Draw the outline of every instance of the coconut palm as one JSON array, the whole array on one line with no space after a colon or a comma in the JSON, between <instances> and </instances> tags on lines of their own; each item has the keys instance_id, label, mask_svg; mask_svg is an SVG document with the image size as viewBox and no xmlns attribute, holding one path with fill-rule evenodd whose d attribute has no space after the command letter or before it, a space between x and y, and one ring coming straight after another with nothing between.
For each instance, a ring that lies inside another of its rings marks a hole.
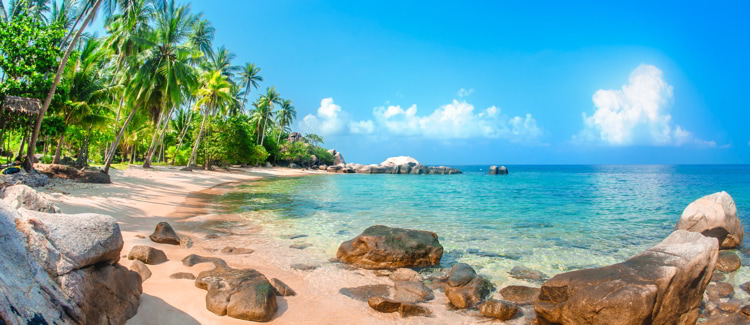
<instances>
[{"instance_id":1,"label":"coconut palm","mask_svg":"<svg viewBox=\"0 0 750 325\"><path fill-rule=\"evenodd\" d=\"M218 111L224 109L228 105L231 100L231 85L225 76L223 76L219 70L206 72L201 76L199 84L202 85L197 90L195 94L196 98L195 109L202 111L203 117L201 123L200 130L194 144L188 165L189 166L195 165L198 150L205 127L205 123L207 119Z\"/></svg>"},{"instance_id":2,"label":"coconut palm","mask_svg":"<svg viewBox=\"0 0 750 325\"><path fill-rule=\"evenodd\" d=\"M243 108L244 108L247 101L247 97L250 93L253 88L258 89L259 83L263 81L263 77L259 75L261 69L253 63L247 63L242 69L239 74L240 80L240 84L244 87L244 91Z\"/></svg>"},{"instance_id":3,"label":"coconut palm","mask_svg":"<svg viewBox=\"0 0 750 325\"><path fill-rule=\"evenodd\" d=\"M263 108L260 113L263 121L263 127L260 136L261 136L260 145L263 146L266 130L268 123L269 119L273 118L274 112L274 104L281 104L282 98L281 100L280 94L276 91L275 87L268 87L266 93L262 97L262 104Z\"/></svg>"},{"instance_id":4,"label":"coconut palm","mask_svg":"<svg viewBox=\"0 0 750 325\"><path fill-rule=\"evenodd\" d=\"M290 127L294 119L296 119L296 108L292 105L292 101L287 99L282 101L279 110L277 114L277 121L279 128L279 133L277 143L279 143L282 133L290 131Z\"/></svg>"},{"instance_id":5,"label":"coconut palm","mask_svg":"<svg viewBox=\"0 0 750 325\"><path fill-rule=\"evenodd\" d=\"M195 48L201 51L205 57L209 57L213 56L212 44L215 34L215 30L209 21L203 19L199 19L193 27L193 31L189 37L189 43Z\"/></svg>"}]
</instances>

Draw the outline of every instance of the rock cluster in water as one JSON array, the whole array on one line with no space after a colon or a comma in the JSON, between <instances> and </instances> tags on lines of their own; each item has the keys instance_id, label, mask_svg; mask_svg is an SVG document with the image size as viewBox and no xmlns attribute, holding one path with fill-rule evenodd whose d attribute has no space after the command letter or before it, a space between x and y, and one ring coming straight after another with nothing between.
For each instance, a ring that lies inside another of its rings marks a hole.
<instances>
[{"instance_id":1,"label":"rock cluster in water","mask_svg":"<svg viewBox=\"0 0 750 325\"><path fill-rule=\"evenodd\" d=\"M459 169L443 166L427 166L420 164L415 158L404 156L398 157L391 157L379 164L364 165L352 163L348 164L342 163L336 163L332 166L320 165L318 169L333 173L349 173L372 174L437 174L441 175L458 174L462 173Z\"/></svg>"},{"instance_id":2,"label":"rock cluster in water","mask_svg":"<svg viewBox=\"0 0 750 325\"><path fill-rule=\"evenodd\" d=\"M498 166L492 165L494 166L490 166L488 170L488 174L497 175L499 174L502 175L508 174L508 169L504 166Z\"/></svg>"}]
</instances>

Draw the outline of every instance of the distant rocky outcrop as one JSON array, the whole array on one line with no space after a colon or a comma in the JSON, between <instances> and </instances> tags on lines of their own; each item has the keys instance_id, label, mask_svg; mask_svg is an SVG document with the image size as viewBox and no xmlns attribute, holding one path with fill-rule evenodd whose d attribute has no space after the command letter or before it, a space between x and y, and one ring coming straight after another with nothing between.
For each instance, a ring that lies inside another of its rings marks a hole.
<instances>
[{"instance_id":1,"label":"distant rocky outcrop","mask_svg":"<svg viewBox=\"0 0 750 325\"><path fill-rule=\"evenodd\" d=\"M0 288L0 323L7 324L122 324L136 313L142 291L140 275L118 264L123 243L119 227L114 219L108 216L95 214L52 214L24 209L17 210L0 201Z\"/></svg>"},{"instance_id":2,"label":"distant rocky outcrop","mask_svg":"<svg viewBox=\"0 0 750 325\"><path fill-rule=\"evenodd\" d=\"M379 164L362 165L360 164L340 164L336 163L335 166L326 167L327 172L344 173L377 174L438 174L442 175L453 174L461 174L462 172L456 168L441 166L426 166L422 165L414 158L406 156L400 156L398 157L391 157Z\"/></svg>"},{"instance_id":3,"label":"distant rocky outcrop","mask_svg":"<svg viewBox=\"0 0 750 325\"><path fill-rule=\"evenodd\" d=\"M305 138L299 133L297 132L293 132L288 136L287 141L290 143L301 142L305 142Z\"/></svg>"},{"instance_id":4,"label":"distant rocky outcrop","mask_svg":"<svg viewBox=\"0 0 750 325\"><path fill-rule=\"evenodd\" d=\"M740 246L744 237L744 230L740 220L737 216L736 204L730 195L726 192L718 192L701 198L693 202L686 207L676 225L676 229L681 229L689 231L702 233L703 235L718 238L721 248L732 248Z\"/></svg>"},{"instance_id":5,"label":"distant rocky outcrop","mask_svg":"<svg viewBox=\"0 0 750 325\"><path fill-rule=\"evenodd\" d=\"M346 165L346 163L342 154L334 149L330 150L327 151L333 156L334 162L333 164L336 165Z\"/></svg>"},{"instance_id":6,"label":"distant rocky outcrop","mask_svg":"<svg viewBox=\"0 0 750 325\"><path fill-rule=\"evenodd\" d=\"M489 167L488 174L496 175L500 174L501 175L508 174L508 169L504 166L496 166L494 165Z\"/></svg>"},{"instance_id":7,"label":"distant rocky outcrop","mask_svg":"<svg viewBox=\"0 0 750 325\"><path fill-rule=\"evenodd\" d=\"M436 265L440 262L443 252L443 247L439 242L437 234L433 232L389 227L381 225L368 227L362 234L341 244L337 252L337 259L342 262L348 263L358 267L369 269L378 269L385 268L392 269L406 267L422 267Z\"/></svg>"},{"instance_id":8,"label":"distant rocky outcrop","mask_svg":"<svg viewBox=\"0 0 750 325\"><path fill-rule=\"evenodd\" d=\"M677 230L659 244L624 262L600 268L580 270L556 275L541 287L541 292L534 305L539 324L576 324L580 325L597 324L695 324L700 311L702 297L714 271L719 248L718 241L714 238L704 236L699 233Z\"/></svg>"}]
</instances>

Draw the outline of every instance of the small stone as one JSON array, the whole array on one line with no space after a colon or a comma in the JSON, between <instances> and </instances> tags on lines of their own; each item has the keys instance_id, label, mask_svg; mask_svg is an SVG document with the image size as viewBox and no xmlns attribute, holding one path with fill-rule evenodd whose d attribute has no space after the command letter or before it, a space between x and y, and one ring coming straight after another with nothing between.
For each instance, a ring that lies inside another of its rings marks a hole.
<instances>
[{"instance_id":1,"label":"small stone","mask_svg":"<svg viewBox=\"0 0 750 325\"><path fill-rule=\"evenodd\" d=\"M146 237L142 235L138 234L136 235L135 236L135 237L141 239L145 239Z\"/></svg>"},{"instance_id":2,"label":"small stone","mask_svg":"<svg viewBox=\"0 0 750 325\"><path fill-rule=\"evenodd\" d=\"M451 272L448 280L448 284L454 287L463 285L474 279L477 275L475 271L472 267L467 264L463 263L457 263L451 268Z\"/></svg>"},{"instance_id":3,"label":"small stone","mask_svg":"<svg viewBox=\"0 0 750 325\"><path fill-rule=\"evenodd\" d=\"M395 290L394 299L404 303L415 303L422 302L434 299L433 291L421 282L413 281L395 281L394 286Z\"/></svg>"},{"instance_id":4,"label":"small stone","mask_svg":"<svg viewBox=\"0 0 750 325\"><path fill-rule=\"evenodd\" d=\"M398 311L402 304L400 302L379 296L374 297L367 298L368 305L373 309L379 312L384 313L392 313Z\"/></svg>"},{"instance_id":5,"label":"small stone","mask_svg":"<svg viewBox=\"0 0 750 325\"><path fill-rule=\"evenodd\" d=\"M726 277L723 273L716 271L715 271L712 277L711 282L718 282L723 281L727 278Z\"/></svg>"},{"instance_id":6,"label":"small stone","mask_svg":"<svg viewBox=\"0 0 750 325\"><path fill-rule=\"evenodd\" d=\"M741 261L738 255L731 251L720 251L719 254L716 265L716 269L723 272L733 272L739 269L741 265Z\"/></svg>"},{"instance_id":7,"label":"small stone","mask_svg":"<svg viewBox=\"0 0 750 325\"><path fill-rule=\"evenodd\" d=\"M523 266L515 266L509 273L513 278L526 280L537 281L543 281L548 278L547 275L539 271L534 270Z\"/></svg>"},{"instance_id":8,"label":"small stone","mask_svg":"<svg viewBox=\"0 0 750 325\"><path fill-rule=\"evenodd\" d=\"M204 263L212 263L218 267L226 267L227 265L225 261L221 259L214 257L205 257L194 254L191 254L182 259L182 263L184 266L191 267L197 264Z\"/></svg>"},{"instance_id":9,"label":"small stone","mask_svg":"<svg viewBox=\"0 0 750 325\"><path fill-rule=\"evenodd\" d=\"M745 305L747 306L743 306L740 310L740 313L743 315L747 317L750 317L750 305Z\"/></svg>"},{"instance_id":10,"label":"small stone","mask_svg":"<svg viewBox=\"0 0 750 325\"><path fill-rule=\"evenodd\" d=\"M532 304L534 300L538 297L540 293L540 289L532 287L516 285L511 285L503 288L499 291L503 298L503 299L508 301L513 302L519 305L527 305Z\"/></svg>"},{"instance_id":11,"label":"small stone","mask_svg":"<svg viewBox=\"0 0 750 325\"><path fill-rule=\"evenodd\" d=\"M191 273L187 272L176 272L178 273L174 273L169 276L172 279L182 279L193 280L197 277Z\"/></svg>"},{"instance_id":12,"label":"small stone","mask_svg":"<svg viewBox=\"0 0 750 325\"><path fill-rule=\"evenodd\" d=\"M137 245L133 247L128 255L128 259L132 260L136 259L146 264L153 265L162 263L167 261L167 257L165 253L158 249L149 246Z\"/></svg>"},{"instance_id":13,"label":"small stone","mask_svg":"<svg viewBox=\"0 0 750 325\"><path fill-rule=\"evenodd\" d=\"M136 261L133 261L129 268L129 270L133 271L139 274L141 278L141 281L144 282L149 278L151 277L152 273L149 269L143 262L139 260L134 260Z\"/></svg>"},{"instance_id":14,"label":"small stone","mask_svg":"<svg viewBox=\"0 0 750 325\"><path fill-rule=\"evenodd\" d=\"M283 282L281 280L274 278L272 278L270 282L275 294L278 296L295 296L296 292Z\"/></svg>"},{"instance_id":15,"label":"small stone","mask_svg":"<svg viewBox=\"0 0 750 325\"><path fill-rule=\"evenodd\" d=\"M303 271L310 271L314 270L318 268L318 266L314 265L310 265L306 264L296 263L297 264L292 264L290 267L293 269Z\"/></svg>"},{"instance_id":16,"label":"small stone","mask_svg":"<svg viewBox=\"0 0 750 325\"><path fill-rule=\"evenodd\" d=\"M181 238L180 236L180 242L179 246L182 248L188 249L192 247L193 246L193 242L191 238L186 236L182 236Z\"/></svg>"},{"instance_id":17,"label":"small stone","mask_svg":"<svg viewBox=\"0 0 750 325\"><path fill-rule=\"evenodd\" d=\"M221 250L221 253L231 255L237 255L250 254L254 252L254 250L252 249L244 248L240 248L229 246L225 247Z\"/></svg>"},{"instance_id":18,"label":"small stone","mask_svg":"<svg viewBox=\"0 0 750 325\"><path fill-rule=\"evenodd\" d=\"M722 311L726 313L735 313L740 311L741 309L741 303L740 301L732 300L734 301L722 302L718 304L718 308Z\"/></svg>"},{"instance_id":19,"label":"small stone","mask_svg":"<svg viewBox=\"0 0 750 325\"><path fill-rule=\"evenodd\" d=\"M181 243L179 238L169 223L165 222L161 222L157 224L153 234L152 233L149 237L153 242L167 244L178 245Z\"/></svg>"},{"instance_id":20,"label":"small stone","mask_svg":"<svg viewBox=\"0 0 750 325\"><path fill-rule=\"evenodd\" d=\"M303 250L314 245L310 244L304 243L302 244L293 244L289 246L289 248L301 250Z\"/></svg>"},{"instance_id":21,"label":"small stone","mask_svg":"<svg viewBox=\"0 0 750 325\"><path fill-rule=\"evenodd\" d=\"M501 300L496 300L492 299L485 302L479 306L479 310L481 314L485 316L494 318L505 321L513 318L516 314L518 309L516 304L512 302Z\"/></svg>"},{"instance_id":22,"label":"small stone","mask_svg":"<svg viewBox=\"0 0 750 325\"><path fill-rule=\"evenodd\" d=\"M423 281L422 275L415 271L411 269L405 268L400 268L393 271L389 278L394 281Z\"/></svg>"},{"instance_id":23,"label":"small stone","mask_svg":"<svg viewBox=\"0 0 750 325\"><path fill-rule=\"evenodd\" d=\"M431 314L431 310L427 308L418 305L410 304L401 304L398 311L401 317L420 316L427 316Z\"/></svg>"},{"instance_id":24,"label":"small stone","mask_svg":"<svg viewBox=\"0 0 750 325\"><path fill-rule=\"evenodd\" d=\"M339 291L339 293L346 296L356 300L363 301L368 301L369 298L376 297L386 297L390 296L390 286L381 284L379 285L367 285L358 287L342 288Z\"/></svg>"},{"instance_id":25,"label":"small stone","mask_svg":"<svg viewBox=\"0 0 750 325\"><path fill-rule=\"evenodd\" d=\"M454 287L449 285L444 287L444 293L454 307L461 309L470 308L480 303L490 292L491 288L491 284L481 277L476 277L463 286Z\"/></svg>"}]
</instances>

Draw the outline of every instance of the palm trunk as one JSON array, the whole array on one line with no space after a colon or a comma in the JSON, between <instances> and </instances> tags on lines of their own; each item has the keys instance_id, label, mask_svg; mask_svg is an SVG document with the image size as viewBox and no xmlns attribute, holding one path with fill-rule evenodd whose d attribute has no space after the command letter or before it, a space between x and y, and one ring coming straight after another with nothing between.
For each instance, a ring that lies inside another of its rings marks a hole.
<instances>
[{"instance_id":1,"label":"palm trunk","mask_svg":"<svg viewBox=\"0 0 750 325\"><path fill-rule=\"evenodd\" d=\"M188 117L188 120L180 134L178 144L176 147L175 153L172 160L172 165L174 165L176 161L176 158L179 152L185 136L188 128L192 119L192 111Z\"/></svg>"},{"instance_id":2,"label":"palm trunk","mask_svg":"<svg viewBox=\"0 0 750 325\"><path fill-rule=\"evenodd\" d=\"M136 155L137 148L137 144L133 144L132 148L130 164L134 164Z\"/></svg>"},{"instance_id":3,"label":"palm trunk","mask_svg":"<svg viewBox=\"0 0 750 325\"><path fill-rule=\"evenodd\" d=\"M121 140L124 134L126 128L136 113L138 107L134 105L131 112L125 121L118 134L115 141L112 145L105 161L105 165L102 171L104 173L108 173L110 166L116 152L116 148L118 147Z\"/></svg>"},{"instance_id":4,"label":"palm trunk","mask_svg":"<svg viewBox=\"0 0 750 325\"><path fill-rule=\"evenodd\" d=\"M156 128L152 137L151 143L148 150L144 160L143 168L151 168L152 159L153 155L156 151L158 143L157 140L159 137L163 137L163 133L166 129L166 127L162 127L162 121L165 125L169 123L168 122L172 112L174 106L172 106L167 114L162 116L157 124L157 128ZM164 130L161 129L164 128Z\"/></svg>"},{"instance_id":5,"label":"palm trunk","mask_svg":"<svg viewBox=\"0 0 750 325\"><path fill-rule=\"evenodd\" d=\"M19 160L22 158L23 150L24 152L24 147L26 143L28 137L27 136L28 132L25 130L23 130L23 137L21 142L19 145L19 151L17 157ZM29 159L28 157L27 155L27 159ZM29 160L32 161L34 160Z\"/></svg>"},{"instance_id":6,"label":"palm trunk","mask_svg":"<svg viewBox=\"0 0 750 325\"><path fill-rule=\"evenodd\" d=\"M62 132L58 141L55 153L55 158L54 156L53 163L55 164L59 164L60 160L61 153L62 147L64 143L65 132Z\"/></svg>"},{"instance_id":7,"label":"palm trunk","mask_svg":"<svg viewBox=\"0 0 750 325\"><path fill-rule=\"evenodd\" d=\"M267 125L268 117L267 115L264 121L264 125L261 138L261 146L263 146L265 135Z\"/></svg>"},{"instance_id":8,"label":"palm trunk","mask_svg":"<svg viewBox=\"0 0 750 325\"><path fill-rule=\"evenodd\" d=\"M49 138L49 136L45 136L44 140L43 153L43 157L40 163L44 163L44 159L45 159L48 152Z\"/></svg>"},{"instance_id":9,"label":"palm trunk","mask_svg":"<svg viewBox=\"0 0 750 325\"><path fill-rule=\"evenodd\" d=\"M203 134L204 130L204 128L207 117L206 118L207 113L204 113L204 115L201 124L200 130L193 147L190 159L189 158L188 166L192 166L195 165L197 157L197 152L198 148L200 145L201 138Z\"/></svg>"},{"instance_id":10,"label":"palm trunk","mask_svg":"<svg viewBox=\"0 0 750 325\"><path fill-rule=\"evenodd\" d=\"M56 91L57 85L60 83L61 77L70 55L74 49L74 45L78 40L87 26L93 19L102 1L103 0L96 0L96 2L82 25L78 30L63 57L57 70L55 80L48 93L38 117L33 131L29 143L26 162L24 167L27 172L31 172L33 157L35 153L36 142L40 131L42 121L46 112L47 111Z\"/></svg>"}]
</instances>

